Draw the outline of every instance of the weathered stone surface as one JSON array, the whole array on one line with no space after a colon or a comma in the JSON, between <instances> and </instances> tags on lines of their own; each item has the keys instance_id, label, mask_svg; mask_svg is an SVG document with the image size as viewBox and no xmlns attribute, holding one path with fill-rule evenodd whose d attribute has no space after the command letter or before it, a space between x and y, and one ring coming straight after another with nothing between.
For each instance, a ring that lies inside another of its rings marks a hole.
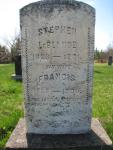
<instances>
[{"instance_id":1,"label":"weathered stone surface","mask_svg":"<svg viewBox=\"0 0 113 150\"><path fill-rule=\"evenodd\" d=\"M77 134L82 133L89 132L91 124L92 100L92 87L93 65L94 36L95 14L95 10L90 6L84 3L71 0L45 0L43 1L37 2L24 7L20 11L21 30L22 36L22 63L23 77L25 93L25 106L26 110L27 132L29 133L52 134Z\"/></svg>"},{"instance_id":2,"label":"weathered stone surface","mask_svg":"<svg viewBox=\"0 0 113 150\"><path fill-rule=\"evenodd\" d=\"M26 138L26 131L25 120L21 118L18 124L12 134L9 140L6 145L6 150L11 149L13 150L18 149L39 149L43 150L44 149L49 150L58 149L62 149L69 150L67 149L76 150L111 150L112 148L112 142L103 128L97 119L93 119L92 122L91 129L92 129L89 134L72 135L68 134L56 135L44 135L40 134L35 135L31 135L30 140Z\"/></svg>"}]
</instances>

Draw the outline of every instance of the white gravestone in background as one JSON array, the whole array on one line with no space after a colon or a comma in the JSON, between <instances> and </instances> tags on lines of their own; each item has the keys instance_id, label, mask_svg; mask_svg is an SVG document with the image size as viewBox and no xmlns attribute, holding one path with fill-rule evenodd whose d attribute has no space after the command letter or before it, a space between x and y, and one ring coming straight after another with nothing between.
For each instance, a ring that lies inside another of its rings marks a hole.
<instances>
[{"instance_id":1,"label":"white gravestone in background","mask_svg":"<svg viewBox=\"0 0 113 150\"><path fill-rule=\"evenodd\" d=\"M23 78L25 93L25 113L27 129L27 133L46 134L74 134L85 133L90 130L91 123L92 101L92 85L93 71L94 37L95 15L95 10L90 6L84 3L71 0L45 0L27 5L20 10L21 31L22 45L22 62Z\"/></svg>"}]
</instances>

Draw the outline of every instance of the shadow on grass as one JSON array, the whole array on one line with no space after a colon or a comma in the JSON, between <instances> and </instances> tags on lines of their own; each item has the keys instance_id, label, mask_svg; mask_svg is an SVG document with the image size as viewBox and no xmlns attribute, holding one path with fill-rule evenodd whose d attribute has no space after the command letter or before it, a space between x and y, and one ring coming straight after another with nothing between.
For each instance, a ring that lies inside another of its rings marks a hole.
<instances>
[{"instance_id":1,"label":"shadow on grass","mask_svg":"<svg viewBox=\"0 0 113 150\"><path fill-rule=\"evenodd\" d=\"M97 71L95 69L94 73L102 74L101 73L103 72Z\"/></svg>"}]
</instances>

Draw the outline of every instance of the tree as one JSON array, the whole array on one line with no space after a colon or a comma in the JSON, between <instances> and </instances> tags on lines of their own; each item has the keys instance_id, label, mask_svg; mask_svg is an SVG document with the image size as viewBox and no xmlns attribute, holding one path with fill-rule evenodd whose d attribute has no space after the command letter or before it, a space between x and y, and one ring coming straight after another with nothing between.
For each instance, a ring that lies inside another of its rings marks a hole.
<instances>
[{"instance_id":1,"label":"tree","mask_svg":"<svg viewBox=\"0 0 113 150\"><path fill-rule=\"evenodd\" d=\"M113 46L111 45L110 44L107 48L107 57L112 56L113 58Z\"/></svg>"},{"instance_id":2,"label":"tree","mask_svg":"<svg viewBox=\"0 0 113 150\"><path fill-rule=\"evenodd\" d=\"M0 63L7 63L11 62L11 54L6 47L7 46L4 46L0 45Z\"/></svg>"},{"instance_id":3,"label":"tree","mask_svg":"<svg viewBox=\"0 0 113 150\"><path fill-rule=\"evenodd\" d=\"M12 62L16 61L15 60L15 56L18 55L19 55L20 51L20 42L21 42L20 38L20 34L16 35L13 39L9 40L8 39L6 40L5 41L6 44L11 53Z\"/></svg>"},{"instance_id":4,"label":"tree","mask_svg":"<svg viewBox=\"0 0 113 150\"><path fill-rule=\"evenodd\" d=\"M99 60L100 58L100 53L98 49L96 47L96 50L94 52L94 58L95 60Z\"/></svg>"},{"instance_id":5,"label":"tree","mask_svg":"<svg viewBox=\"0 0 113 150\"><path fill-rule=\"evenodd\" d=\"M15 56L20 54L20 38L18 37L19 38L15 39L14 43L11 45L11 49L12 61L15 61Z\"/></svg>"}]
</instances>

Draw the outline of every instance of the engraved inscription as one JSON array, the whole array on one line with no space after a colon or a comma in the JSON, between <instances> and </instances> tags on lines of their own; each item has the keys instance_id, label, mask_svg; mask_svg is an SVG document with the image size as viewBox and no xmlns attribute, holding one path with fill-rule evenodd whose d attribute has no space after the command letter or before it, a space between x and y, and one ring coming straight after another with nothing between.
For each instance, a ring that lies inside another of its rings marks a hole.
<instances>
[{"instance_id":1,"label":"engraved inscription","mask_svg":"<svg viewBox=\"0 0 113 150\"><path fill-rule=\"evenodd\" d=\"M74 27L69 26L65 26L55 25L56 26L52 25L50 26L44 26L38 29L38 34L39 36L43 36L45 34L51 34L55 33L54 34L58 33L61 34L59 33L68 34L72 34L73 32L76 33L76 28Z\"/></svg>"}]
</instances>

